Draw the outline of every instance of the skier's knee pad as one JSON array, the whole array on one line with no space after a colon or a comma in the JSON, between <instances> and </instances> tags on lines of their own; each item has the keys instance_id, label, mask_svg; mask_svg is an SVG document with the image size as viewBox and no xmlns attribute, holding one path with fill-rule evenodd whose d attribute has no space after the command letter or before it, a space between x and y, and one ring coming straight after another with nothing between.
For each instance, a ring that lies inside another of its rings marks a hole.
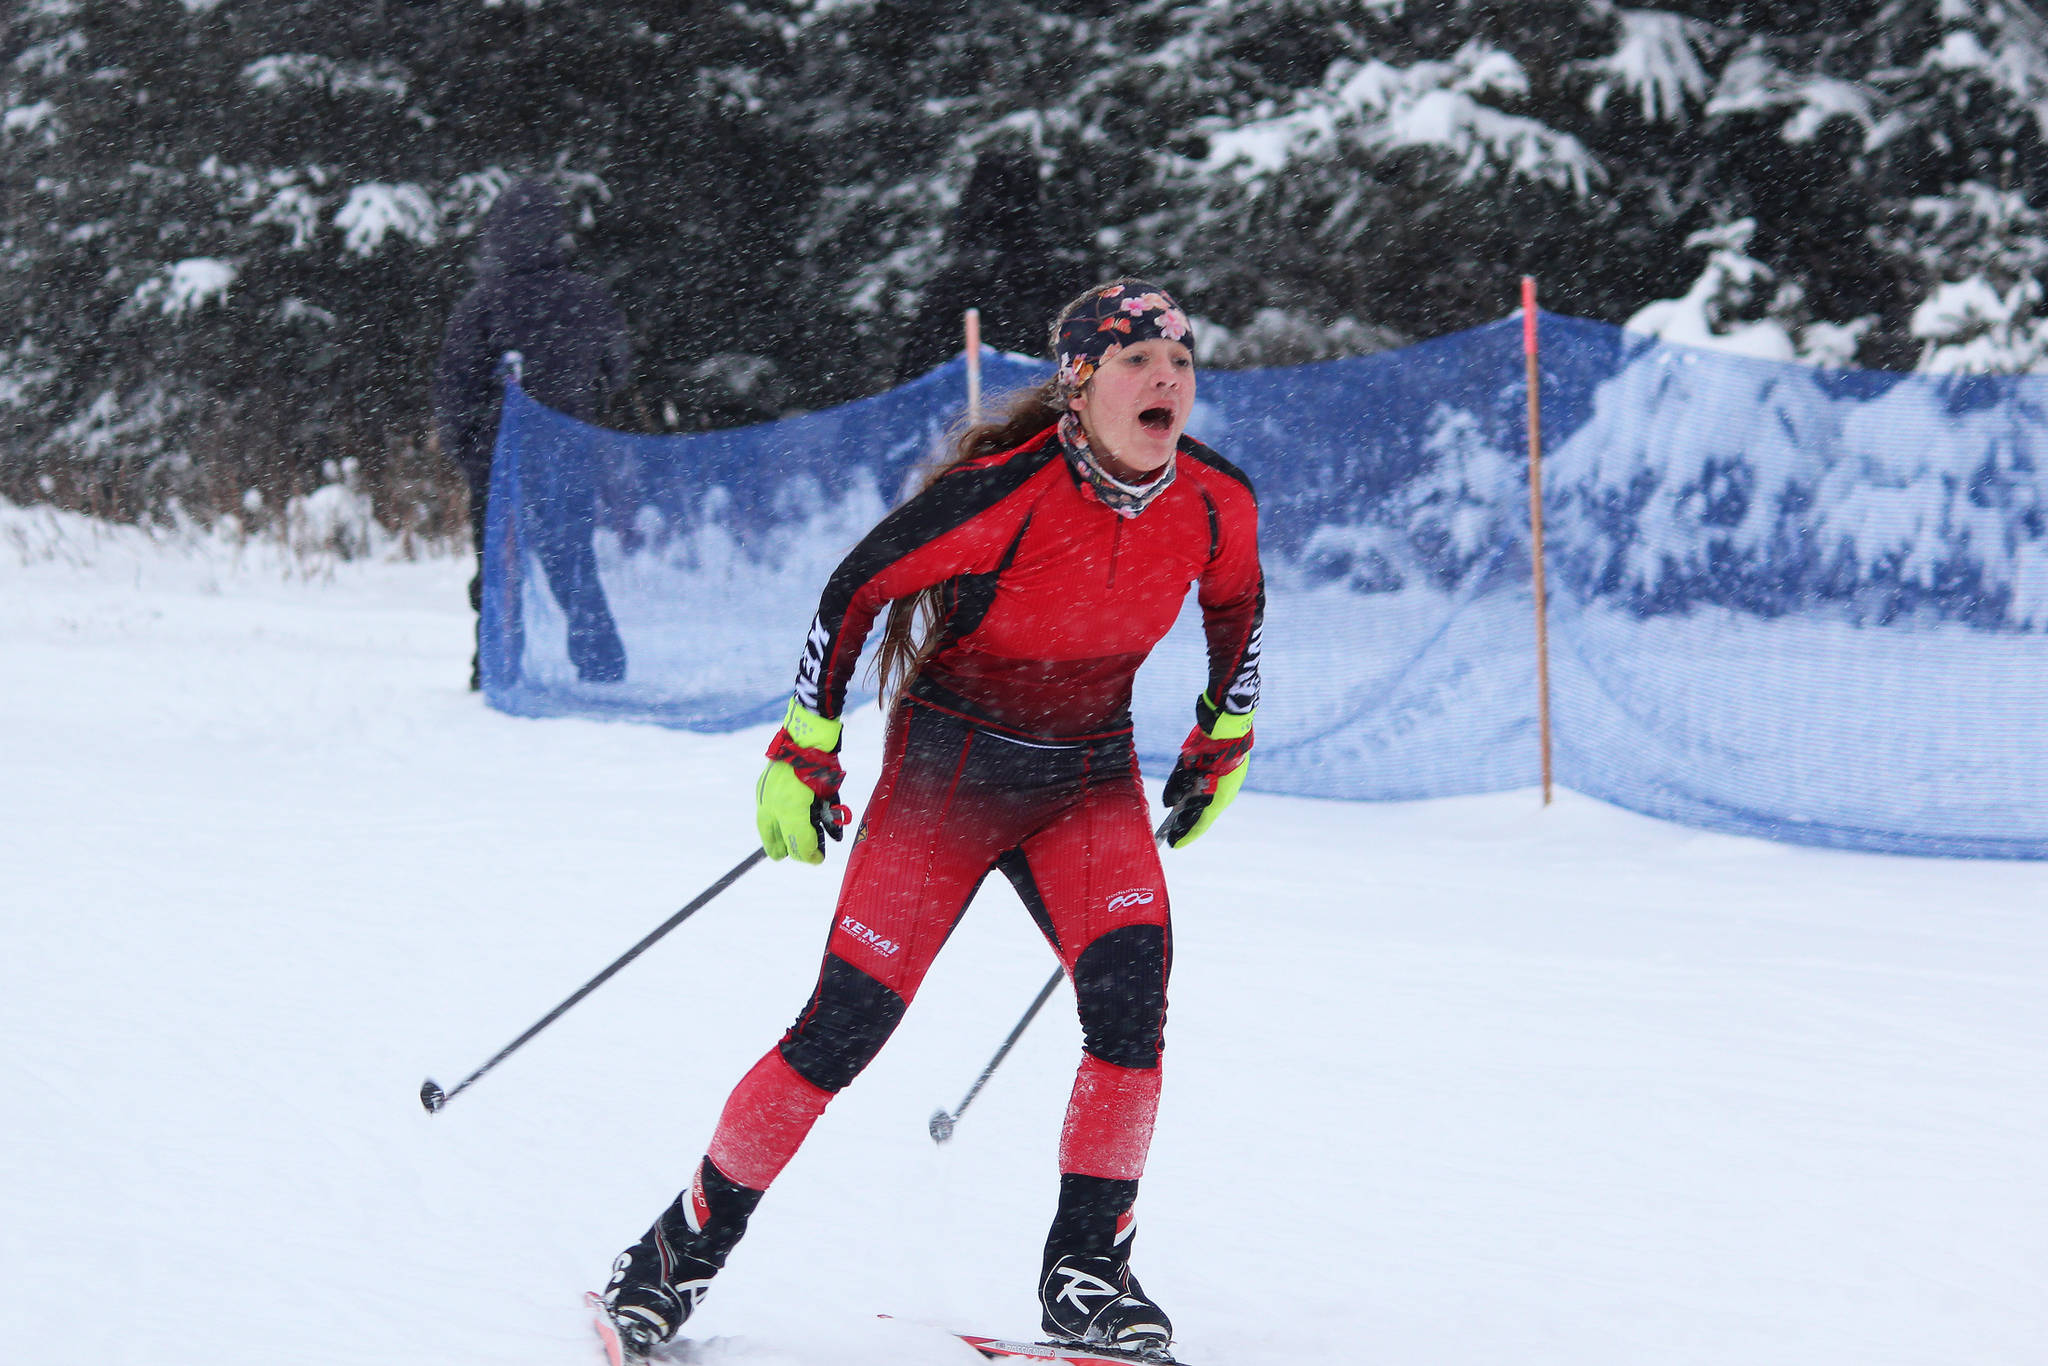
<instances>
[{"instance_id":1,"label":"skier's knee pad","mask_svg":"<svg viewBox=\"0 0 2048 1366\"><path fill-rule=\"evenodd\" d=\"M779 1046L783 1058L800 1077L823 1090L835 1093L851 1082L878 1053L904 1015L906 1003L894 990L836 956L827 954L817 987Z\"/></svg>"},{"instance_id":2,"label":"skier's knee pad","mask_svg":"<svg viewBox=\"0 0 2048 1366\"><path fill-rule=\"evenodd\" d=\"M1086 1052L1102 1061L1126 1068L1157 1067L1163 1042L1169 953L1166 926L1128 925L1095 939L1079 954L1073 974Z\"/></svg>"}]
</instances>

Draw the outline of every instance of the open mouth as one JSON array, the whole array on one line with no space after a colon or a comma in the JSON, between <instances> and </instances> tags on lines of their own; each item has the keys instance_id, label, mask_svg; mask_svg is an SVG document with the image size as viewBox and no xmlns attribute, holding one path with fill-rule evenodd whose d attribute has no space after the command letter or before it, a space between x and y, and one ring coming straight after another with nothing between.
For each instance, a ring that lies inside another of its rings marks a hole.
<instances>
[{"instance_id":1,"label":"open mouth","mask_svg":"<svg viewBox=\"0 0 2048 1366\"><path fill-rule=\"evenodd\" d=\"M1173 412L1169 407L1156 406L1143 410L1138 416L1139 422L1146 430L1155 434L1163 434L1171 430L1173 422Z\"/></svg>"}]
</instances>

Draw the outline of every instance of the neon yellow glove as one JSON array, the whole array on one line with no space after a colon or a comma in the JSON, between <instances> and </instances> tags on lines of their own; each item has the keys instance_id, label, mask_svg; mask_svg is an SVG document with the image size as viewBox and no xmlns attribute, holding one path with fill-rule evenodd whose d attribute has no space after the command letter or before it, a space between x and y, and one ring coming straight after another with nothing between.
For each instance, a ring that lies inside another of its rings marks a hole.
<instances>
[{"instance_id":1,"label":"neon yellow glove","mask_svg":"<svg viewBox=\"0 0 2048 1366\"><path fill-rule=\"evenodd\" d=\"M1167 781L1162 800L1172 810L1166 823L1165 840L1169 847L1180 848L1202 836L1233 801L1246 776L1253 739L1253 712L1238 714L1219 712L1204 693L1196 702L1197 723L1184 742L1178 760Z\"/></svg>"},{"instance_id":2,"label":"neon yellow glove","mask_svg":"<svg viewBox=\"0 0 2048 1366\"><path fill-rule=\"evenodd\" d=\"M841 721L824 717L791 698L784 721L767 750L769 761L756 785L757 827L765 854L775 861L793 855L804 863L818 864L823 862L823 834L840 840L851 813L836 800L845 776L837 758L842 729Z\"/></svg>"}]
</instances>

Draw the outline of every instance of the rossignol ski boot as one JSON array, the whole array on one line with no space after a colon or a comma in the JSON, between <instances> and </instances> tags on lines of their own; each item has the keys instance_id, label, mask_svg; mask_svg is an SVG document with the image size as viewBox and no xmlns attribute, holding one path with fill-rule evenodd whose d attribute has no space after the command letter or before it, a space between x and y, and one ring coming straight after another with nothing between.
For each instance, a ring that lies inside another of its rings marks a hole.
<instances>
[{"instance_id":1,"label":"rossignol ski boot","mask_svg":"<svg viewBox=\"0 0 2048 1366\"><path fill-rule=\"evenodd\" d=\"M707 1158L702 1160L691 1182L640 1240L617 1257L602 1301L629 1358L645 1360L656 1347L670 1339L691 1314L742 1235L762 1193L730 1181Z\"/></svg>"},{"instance_id":2,"label":"rossignol ski boot","mask_svg":"<svg viewBox=\"0 0 2048 1366\"><path fill-rule=\"evenodd\" d=\"M1137 1183L1063 1174L1060 1210L1047 1243L1040 1286L1043 1330L1051 1341L1079 1343L1168 1362L1172 1326L1166 1314L1147 1296L1128 1266L1135 1232L1130 1205Z\"/></svg>"}]
</instances>

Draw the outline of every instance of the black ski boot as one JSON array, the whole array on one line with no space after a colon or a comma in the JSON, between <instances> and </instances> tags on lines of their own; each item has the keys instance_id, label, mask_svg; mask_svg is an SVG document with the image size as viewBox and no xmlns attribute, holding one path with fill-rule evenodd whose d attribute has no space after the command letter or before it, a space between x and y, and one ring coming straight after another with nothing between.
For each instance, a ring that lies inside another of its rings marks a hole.
<instances>
[{"instance_id":1,"label":"black ski boot","mask_svg":"<svg viewBox=\"0 0 2048 1366\"><path fill-rule=\"evenodd\" d=\"M1063 1174L1060 1207L1047 1242L1040 1285L1043 1330L1052 1341L1080 1343L1156 1360L1170 1361L1171 1322L1162 1310L1147 1296L1129 1267L1134 1230L1131 1208L1137 1182Z\"/></svg>"},{"instance_id":2,"label":"black ski boot","mask_svg":"<svg viewBox=\"0 0 2048 1366\"><path fill-rule=\"evenodd\" d=\"M629 1358L644 1360L687 1320L738 1242L762 1193L733 1183L705 1157L687 1188L638 1242L618 1256L602 1300Z\"/></svg>"}]
</instances>

